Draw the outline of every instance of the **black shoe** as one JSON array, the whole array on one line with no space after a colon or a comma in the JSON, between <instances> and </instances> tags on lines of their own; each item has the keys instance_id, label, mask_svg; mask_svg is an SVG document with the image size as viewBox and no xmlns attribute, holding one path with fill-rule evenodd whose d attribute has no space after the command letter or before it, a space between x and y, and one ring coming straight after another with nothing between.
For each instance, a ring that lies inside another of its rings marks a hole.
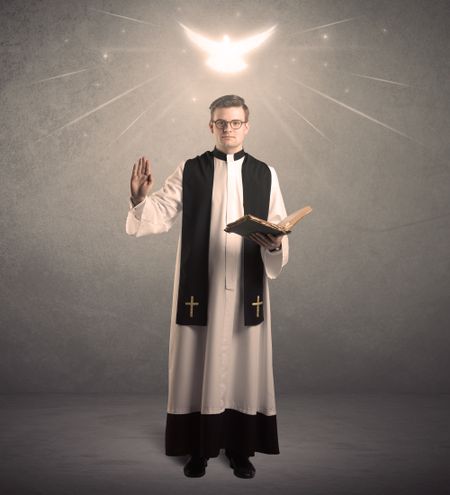
<instances>
[{"instance_id":1,"label":"black shoe","mask_svg":"<svg viewBox=\"0 0 450 495\"><path fill-rule=\"evenodd\" d=\"M225 449L225 453L228 458L230 462L230 465L233 469L234 474L238 477L243 478L253 478L255 475L255 468L247 456L239 454L235 454L226 450Z\"/></svg>"},{"instance_id":2,"label":"black shoe","mask_svg":"<svg viewBox=\"0 0 450 495\"><path fill-rule=\"evenodd\" d=\"M200 477L205 475L205 469L207 465L207 459L209 458L196 456L191 456L189 460L184 467L184 474L188 477Z\"/></svg>"}]
</instances>

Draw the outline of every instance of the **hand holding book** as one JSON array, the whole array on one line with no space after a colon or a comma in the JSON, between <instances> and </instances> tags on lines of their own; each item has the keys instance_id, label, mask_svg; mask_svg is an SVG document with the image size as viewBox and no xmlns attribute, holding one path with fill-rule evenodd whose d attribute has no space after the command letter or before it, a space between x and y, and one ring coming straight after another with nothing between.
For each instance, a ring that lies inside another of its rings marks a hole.
<instances>
[{"instance_id":1,"label":"hand holding book","mask_svg":"<svg viewBox=\"0 0 450 495\"><path fill-rule=\"evenodd\" d=\"M264 220L249 214L243 216L237 220L228 224L224 230L229 233L235 233L245 237L255 233L270 234L277 236L289 234L292 230L291 229L303 218L313 210L310 206L306 206L292 213L279 223L277 224Z\"/></svg>"}]
</instances>

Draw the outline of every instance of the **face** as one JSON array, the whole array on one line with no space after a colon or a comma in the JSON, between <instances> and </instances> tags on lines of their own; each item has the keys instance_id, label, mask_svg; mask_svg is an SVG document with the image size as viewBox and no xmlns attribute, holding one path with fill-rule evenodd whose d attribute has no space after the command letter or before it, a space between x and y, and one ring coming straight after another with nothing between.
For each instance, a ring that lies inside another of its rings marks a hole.
<instances>
[{"instance_id":1,"label":"face","mask_svg":"<svg viewBox=\"0 0 450 495\"><path fill-rule=\"evenodd\" d=\"M214 110L212 121L222 119L228 121L226 127L222 129L218 129L211 121L209 124L210 132L215 136L215 146L221 151L228 154L235 153L243 148L244 139L249 130L249 123L243 123L240 129L232 129L229 123L232 120L238 120L245 121L245 113L243 107L229 107L225 108L218 108Z\"/></svg>"}]
</instances>

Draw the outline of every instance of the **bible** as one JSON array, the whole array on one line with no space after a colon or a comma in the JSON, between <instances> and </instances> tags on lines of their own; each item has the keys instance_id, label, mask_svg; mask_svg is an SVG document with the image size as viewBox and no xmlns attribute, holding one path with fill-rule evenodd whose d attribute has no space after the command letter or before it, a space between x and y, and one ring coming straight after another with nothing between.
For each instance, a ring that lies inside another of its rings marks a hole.
<instances>
[{"instance_id":1,"label":"bible","mask_svg":"<svg viewBox=\"0 0 450 495\"><path fill-rule=\"evenodd\" d=\"M276 236L288 234L293 231L291 229L303 218L313 210L310 206L306 206L288 215L284 220L283 220L277 224L264 220L250 214L246 214L237 220L228 224L224 230L228 233L235 233L244 236L254 233L272 234Z\"/></svg>"}]
</instances>

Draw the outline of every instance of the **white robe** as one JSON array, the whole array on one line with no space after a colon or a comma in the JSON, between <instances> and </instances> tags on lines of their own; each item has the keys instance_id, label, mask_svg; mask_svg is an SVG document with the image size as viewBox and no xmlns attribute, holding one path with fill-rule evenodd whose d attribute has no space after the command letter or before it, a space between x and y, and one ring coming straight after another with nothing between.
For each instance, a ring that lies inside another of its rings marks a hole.
<instances>
[{"instance_id":1,"label":"white robe","mask_svg":"<svg viewBox=\"0 0 450 495\"><path fill-rule=\"evenodd\" d=\"M243 284L241 272L243 238L236 234L227 234L224 230L226 224L236 220L244 214L241 168L244 158L233 161L233 154L228 154L226 162L214 156L214 178L212 195L209 254L209 297L207 326L184 326L176 324L181 242L181 233L179 238L175 269L169 345L168 403L167 412L173 414L185 414L193 412L204 414L218 414L229 408L254 416L257 412L267 415L276 415L276 408L272 361L271 314L268 281L277 277L288 260L288 236L283 237L281 251L272 252L260 247L265 268L264 281L264 321L256 326L244 326L243 303ZM166 232L171 228L182 209L182 180L184 161L168 178L159 190L147 196L145 200L134 208L130 200L125 233L138 237ZM278 222L287 216L276 172L270 167L272 180L268 221Z\"/></svg>"}]
</instances>

